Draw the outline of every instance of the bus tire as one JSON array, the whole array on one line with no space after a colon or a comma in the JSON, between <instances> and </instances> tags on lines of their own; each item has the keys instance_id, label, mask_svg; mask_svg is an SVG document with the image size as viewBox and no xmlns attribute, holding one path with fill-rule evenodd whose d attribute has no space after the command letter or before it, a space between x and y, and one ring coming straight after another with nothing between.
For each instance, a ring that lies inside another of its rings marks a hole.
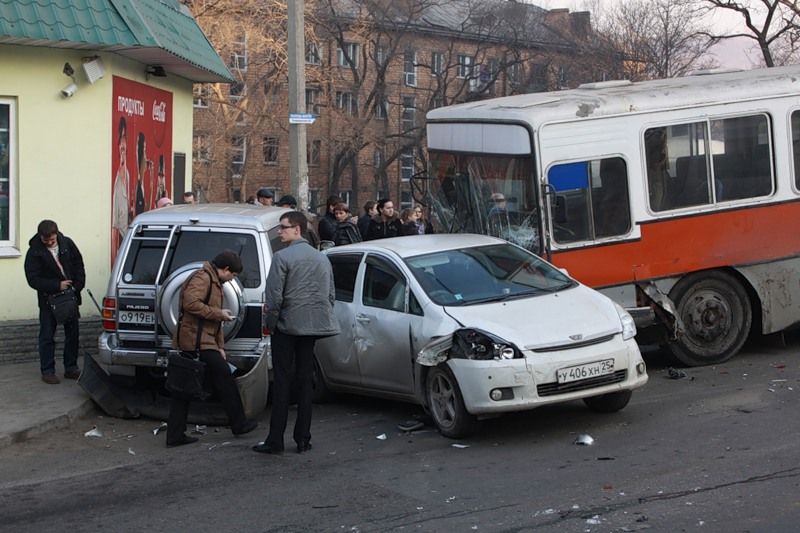
<instances>
[{"instance_id":1,"label":"bus tire","mask_svg":"<svg viewBox=\"0 0 800 533\"><path fill-rule=\"evenodd\" d=\"M716 364L726 361L736 354L748 338L752 322L752 311L750 301L744 287L738 280L729 274L721 271L708 271L687 276L678 282L670 294L685 329L669 346L674 358L688 366L698 366Z\"/></svg>"}]
</instances>

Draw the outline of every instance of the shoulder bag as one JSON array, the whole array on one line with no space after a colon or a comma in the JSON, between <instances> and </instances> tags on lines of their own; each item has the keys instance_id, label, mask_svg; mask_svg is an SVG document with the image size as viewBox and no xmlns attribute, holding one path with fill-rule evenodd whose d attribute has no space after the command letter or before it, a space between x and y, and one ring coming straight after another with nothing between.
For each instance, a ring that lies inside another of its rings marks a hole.
<instances>
[{"instance_id":1,"label":"shoulder bag","mask_svg":"<svg viewBox=\"0 0 800 533\"><path fill-rule=\"evenodd\" d=\"M52 294L47 295L47 304L53 313L58 324L63 324L69 322L78 318L79 314L78 308L77 295L74 289L70 287L62 291Z\"/></svg>"},{"instance_id":2,"label":"shoulder bag","mask_svg":"<svg viewBox=\"0 0 800 533\"><path fill-rule=\"evenodd\" d=\"M173 396L187 400L205 400L210 394L204 389L205 373L205 363L199 360L199 356L203 324L204 320L200 318L198 322L196 345L195 352L184 351L171 354L168 359L167 376L165 387ZM204 302L207 305L210 298L211 282L209 278L209 286L207 295Z\"/></svg>"}]
</instances>

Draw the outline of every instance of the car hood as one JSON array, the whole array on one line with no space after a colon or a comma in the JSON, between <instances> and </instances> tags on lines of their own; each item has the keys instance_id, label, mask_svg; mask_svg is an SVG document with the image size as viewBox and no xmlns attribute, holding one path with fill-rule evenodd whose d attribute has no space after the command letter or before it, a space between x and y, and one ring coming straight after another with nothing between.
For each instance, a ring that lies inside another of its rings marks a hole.
<instances>
[{"instance_id":1,"label":"car hood","mask_svg":"<svg viewBox=\"0 0 800 533\"><path fill-rule=\"evenodd\" d=\"M506 301L464 306L446 306L444 310L464 327L480 329L498 336L522 349L539 349L577 344L621 332L622 328L620 318L613 302L599 293L582 285L555 293Z\"/></svg>"}]
</instances>

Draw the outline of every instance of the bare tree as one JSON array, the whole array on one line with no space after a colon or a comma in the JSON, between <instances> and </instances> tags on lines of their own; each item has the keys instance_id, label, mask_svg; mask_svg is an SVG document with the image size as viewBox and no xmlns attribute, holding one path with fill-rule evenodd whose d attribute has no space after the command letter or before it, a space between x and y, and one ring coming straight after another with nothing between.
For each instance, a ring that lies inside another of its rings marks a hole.
<instances>
[{"instance_id":1,"label":"bare tree","mask_svg":"<svg viewBox=\"0 0 800 533\"><path fill-rule=\"evenodd\" d=\"M788 63L797 59L797 47L800 18L800 8L795 0L703 0L706 12L717 10L723 10L737 14L741 17L741 22L744 27L741 31L734 30L726 33L708 33L709 37L715 41L737 38L752 39L759 50L765 66L770 67Z\"/></svg>"},{"instance_id":2,"label":"bare tree","mask_svg":"<svg viewBox=\"0 0 800 533\"><path fill-rule=\"evenodd\" d=\"M621 66L622 76L633 81L645 79L674 77L683 75L692 70L712 66L712 61L707 58L706 53L712 44L707 35L708 31L701 21L697 3L690 0L637 0L611 5L596 0L592 3L597 18L596 23L597 45L606 57L617 55L623 59L614 63Z\"/></svg>"}]
</instances>

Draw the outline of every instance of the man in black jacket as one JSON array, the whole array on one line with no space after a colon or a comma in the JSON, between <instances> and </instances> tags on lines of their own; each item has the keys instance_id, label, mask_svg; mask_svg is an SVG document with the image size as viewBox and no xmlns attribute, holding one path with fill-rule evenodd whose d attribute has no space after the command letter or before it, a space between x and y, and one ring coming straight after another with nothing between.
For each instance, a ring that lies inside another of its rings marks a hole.
<instances>
[{"instance_id":1,"label":"man in black jacket","mask_svg":"<svg viewBox=\"0 0 800 533\"><path fill-rule=\"evenodd\" d=\"M81 302L80 292L85 287L85 270L82 255L73 241L59 232L57 224L51 220L44 220L39 223L36 235L30 239L24 265L28 285L37 291L40 327L38 344L42 379L47 384L58 384L59 380L55 373L55 344L54 337L57 325L56 318L48 305L47 296L70 288L75 291L79 306ZM79 341L79 316L64 323L65 341L63 359L65 371L64 377L70 379L78 379L80 372L77 362Z\"/></svg>"}]
</instances>

